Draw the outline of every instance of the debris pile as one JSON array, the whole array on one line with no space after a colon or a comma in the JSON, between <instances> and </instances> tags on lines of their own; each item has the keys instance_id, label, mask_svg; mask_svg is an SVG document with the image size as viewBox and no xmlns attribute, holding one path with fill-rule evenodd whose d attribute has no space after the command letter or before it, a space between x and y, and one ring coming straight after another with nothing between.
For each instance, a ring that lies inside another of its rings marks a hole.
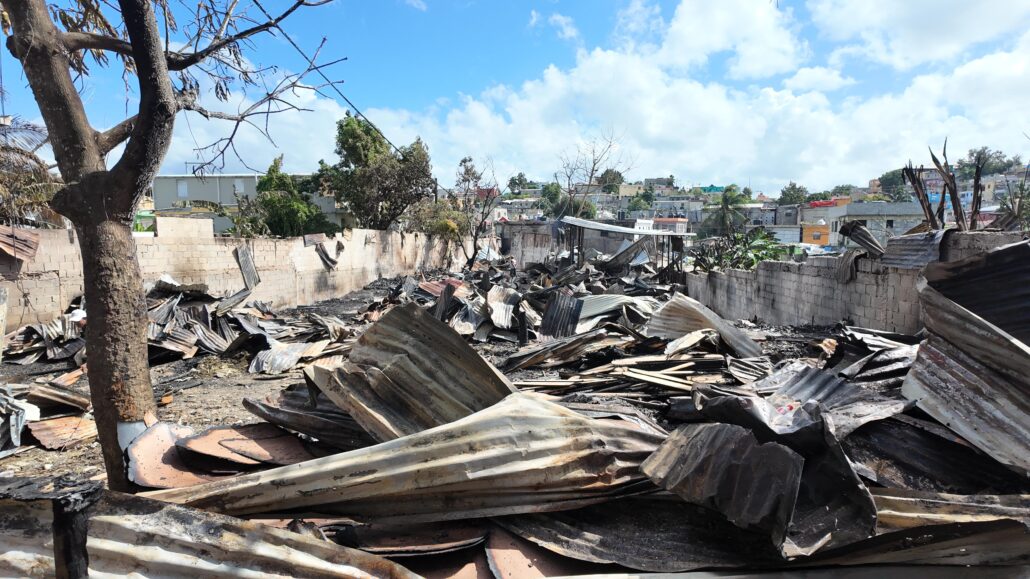
<instances>
[{"instance_id":1,"label":"debris pile","mask_svg":"<svg viewBox=\"0 0 1030 579\"><path fill-rule=\"evenodd\" d=\"M614 275L593 264L561 267L534 265L519 271L504 261L482 262L464 275L404 281L346 321L310 313L287 321L256 305L196 308L181 287L150 310L167 310L161 332L192 332L197 349L225 355L202 343L197 327L208 329L230 345L255 348L252 371L285 371L301 365L304 381L265 399L246 399L243 406L266 422L193 431L177 424L156 423L129 445L130 480L154 490L133 497L91 490L83 548L105 565L128 565L143 547L105 559L120 539L105 536L105 525L130 511L134 530L213 552L209 563L253 568L265 543L281 545L284 561L303 552L377 576L436 575L529 576L873 565L873 575L890 566L1030 565L1030 353L1027 312L1030 241L955 263L928 265L918 287L927 330L912 336L842 325L806 344L806 356L781 359L772 332L729 321L643 270L647 258L632 259ZM57 532L33 517L16 517L37 502L57 505L71 490L44 494L29 480L0 487L0 544L17 541L23 556L0 555L0 569L23 573L27 561L52 566L53 552L26 545L24 537ZM253 547L209 547L201 531L253 537ZM496 366L475 351L491 342L507 345ZM981 286L1002 279L1007 290L985 297ZM194 556L175 548L167 561Z\"/></svg>"}]
</instances>

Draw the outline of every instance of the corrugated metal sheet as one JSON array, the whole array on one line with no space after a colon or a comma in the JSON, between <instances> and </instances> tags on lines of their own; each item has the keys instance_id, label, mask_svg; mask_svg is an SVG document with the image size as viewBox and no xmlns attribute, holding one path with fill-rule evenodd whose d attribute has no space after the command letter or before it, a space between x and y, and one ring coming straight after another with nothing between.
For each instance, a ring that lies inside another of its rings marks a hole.
<instances>
[{"instance_id":1,"label":"corrugated metal sheet","mask_svg":"<svg viewBox=\"0 0 1030 579\"><path fill-rule=\"evenodd\" d=\"M699 329L710 328L718 331L723 341L740 357L747 358L761 356L763 352L760 346L740 330L734 327L705 305L682 294L676 292L670 301L661 307L644 327L644 333L649 336L656 336L671 340L677 339L683 335Z\"/></svg>"},{"instance_id":2,"label":"corrugated metal sheet","mask_svg":"<svg viewBox=\"0 0 1030 579\"><path fill-rule=\"evenodd\" d=\"M930 338L922 345L902 388L903 394L917 403L920 408L994 458L1026 475L1030 475L1030 346L1022 339L1030 328L1027 295L1030 276L1030 242L1022 242L993 250L985 254L949 264L931 264L917 283L924 319ZM979 296L972 291L979 283L983 284Z\"/></svg>"},{"instance_id":3,"label":"corrugated metal sheet","mask_svg":"<svg viewBox=\"0 0 1030 579\"><path fill-rule=\"evenodd\" d=\"M774 545L782 543L793 512L800 485L804 458L788 447L774 442L761 444L748 429L730 424L689 424L679 427L641 466L641 471L658 485L674 493L690 503L713 509L741 528L757 530L771 534Z\"/></svg>"},{"instance_id":4,"label":"corrugated metal sheet","mask_svg":"<svg viewBox=\"0 0 1030 579\"><path fill-rule=\"evenodd\" d=\"M496 285L489 290L486 299L491 311L491 320L494 326L503 329L510 329L512 320L514 315L514 307L521 301L522 297L516 290Z\"/></svg>"},{"instance_id":5,"label":"corrugated metal sheet","mask_svg":"<svg viewBox=\"0 0 1030 579\"><path fill-rule=\"evenodd\" d=\"M615 254L611 258L604 262L597 264L598 268L606 272L612 273L622 271L630 264L641 265L650 260L636 260L642 254L646 256L650 253L656 253L655 238L651 236L641 236L641 238Z\"/></svg>"},{"instance_id":6,"label":"corrugated metal sheet","mask_svg":"<svg viewBox=\"0 0 1030 579\"><path fill-rule=\"evenodd\" d=\"M322 394L310 395L306 386L295 383L276 395L271 395L262 400L247 398L243 399L243 406L249 411L262 419L290 430L310 436L321 442L342 450L349 450L372 445L376 442L347 414L336 406Z\"/></svg>"},{"instance_id":7,"label":"corrugated metal sheet","mask_svg":"<svg viewBox=\"0 0 1030 579\"><path fill-rule=\"evenodd\" d=\"M637 297L613 294L586 295L578 299L584 302L580 316L583 320L618 310L627 305L636 309L644 316L651 316L660 304L654 297Z\"/></svg>"},{"instance_id":8,"label":"corrugated metal sheet","mask_svg":"<svg viewBox=\"0 0 1030 579\"><path fill-rule=\"evenodd\" d=\"M280 374L294 368L303 359L315 358L321 355L329 344L329 340L322 340L314 342L303 342L285 343L270 339L269 348L258 353L251 362L249 369L250 373Z\"/></svg>"},{"instance_id":9,"label":"corrugated metal sheet","mask_svg":"<svg viewBox=\"0 0 1030 579\"><path fill-rule=\"evenodd\" d=\"M574 334L581 315L583 302L577 298L560 293L553 293L544 311L539 333L544 337L561 338L570 336Z\"/></svg>"},{"instance_id":10,"label":"corrugated metal sheet","mask_svg":"<svg viewBox=\"0 0 1030 579\"><path fill-rule=\"evenodd\" d=\"M28 429L44 448L51 450L60 450L73 447L79 444L91 441L97 437L98 433L96 423L92 418L85 416L69 416L28 423Z\"/></svg>"},{"instance_id":11,"label":"corrugated metal sheet","mask_svg":"<svg viewBox=\"0 0 1030 579\"><path fill-rule=\"evenodd\" d=\"M232 514L253 514L298 510L386 521L420 522L559 510L600 502L647 487L638 466L660 443L663 437L620 420L592 419L531 394L513 394L498 404L450 424L373 446L308 462L195 487L151 493L154 498Z\"/></svg>"},{"instance_id":12,"label":"corrugated metal sheet","mask_svg":"<svg viewBox=\"0 0 1030 579\"><path fill-rule=\"evenodd\" d=\"M455 286L454 296L460 298L468 297L473 291L465 285L463 281L455 278L447 278L447 279L432 281L424 281L418 284L419 288L435 297L439 297L443 290L445 284Z\"/></svg>"},{"instance_id":13,"label":"corrugated metal sheet","mask_svg":"<svg viewBox=\"0 0 1030 579\"><path fill-rule=\"evenodd\" d=\"M637 235L665 237L686 237L687 233L679 233L662 230L640 230L583 219L566 216L561 219L562 223L591 230Z\"/></svg>"},{"instance_id":14,"label":"corrugated metal sheet","mask_svg":"<svg viewBox=\"0 0 1030 579\"><path fill-rule=\"evenodd\" d=\"M840 226L839 234L848 237L857 244L868 252L871 257L875 258L879 258L883 256L885 249L866 227L855 221L849 221Z\"/></svg>"},{"instance_id":15,"label":"corrugated metal sheet","mask_svg":"<svg viewBox=\"0 0 1030 579\"><path fill-rule=\"evenodd\" d=\"M20 228L15 228L5 225L0 225L0 249L9 255L23 261L33 258L38 250L39 240L39 234L32 230Z\"/></svg>"},{"instance_id":16,"label":"corrugated metal sheet","mask_svg":"<svg viewBox=\"0 0 1030 579\"><path fill-rule=\"evenodd\" d=\"M491 406L516 390L502 374L475 352L461 336L413 302L391 310L359 338L352 348L349 362L332 374L324 369L312 369L308 375L330 399L347 412L372 435L380 441L390 440L454 421Z\"/></svg>"},{"instance_id":17,"label":"corrugated metal sheet","mask_svg":"<svg viewBox=\"0 0 1030 579\"><path fill-rule=\"evenodd\" d=\"M994 521L1004 519L1019 521L1030 526L1030 495L999 496L982 494L970 496L895 489L870 489L877 507L878 529L880 533L929 525Z\"/></svg>"},{"instance_id":18,"label":"corrugated metal sheet","mask_svg":"<svg viewBox=\"0 0 1030 579\"><path fill-rule=\"evenodd\" d=\"M614 563L642 571L671 573L701 568L720 568L745 566L761 568L781 563L782 559L772 547L767 534L746 531L730 523L716 512L676 499L632 497L571 511L543 514L519 515L495 518L495 522L517 535L563 556L596 563Z\"/></svg>"},{"instance_id":19,"label":"corrugated metal sheet","mask_svg":"<svg viewBox=\"0 0 1030 579\"><path fill-rule=\"evenodd\" d=\"M240 245L234 251L247 290L253 290L261 282L254 260L251 248L247 245Z\"/></svg>"},{"instance_id":20,"label":"corrugated metal sheet","mask_svg":"<svg viewBox=\"0 0 1030 579\"><path fill-rule=\"evenodd\" d=\"M905 269L921 269L929 263L940 261L940 245L945 235L948 230L938 230L932 232L900 236L888 239L885 254L880 258L883 265Z\"/></svg>"},{"instance_id":21,"label":"corrugated metal sheet","mask_svg":"<svg viewBox=\"0 0 1030 579\"><path fill-rule=\"evenodd\" d=\"M749 384L768 376L772 371L772 363L770 359L764 356L753 358L735 358L729 355L727 358L727 371L743 384Z\"/></svg>"},{"instance_id":22,"label":"corrugated metal sheet","mask_svg":"<svg viewBox=\"0 0 1030 579\"><path fill-rule=\"evenodd\" d=\"M245 577L268 579L279 577L370 579L374 578L413 579L418 578L403 567L378 556L270 526L96 488L86 491L61 491L62 481L38 481L11 479L0 481L0 575L12 577L87 577L87 570L56 569L55 547L62 561L73 560L86 567L90 577ZM80 517L81 527L72 527L68 511Z\"/></svg>"}]
</instances>

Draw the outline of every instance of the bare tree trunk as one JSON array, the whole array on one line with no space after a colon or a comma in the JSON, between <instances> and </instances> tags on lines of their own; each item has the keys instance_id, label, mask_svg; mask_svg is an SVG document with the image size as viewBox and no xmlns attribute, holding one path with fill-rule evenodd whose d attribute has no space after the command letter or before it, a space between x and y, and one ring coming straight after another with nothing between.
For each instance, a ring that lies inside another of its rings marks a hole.
<instances>
[{"instance_id":1,"label":"bare tree trunk","mask_svg":"<svg viewBox=\"0 0 1030 579\"><path fill-rule=\"evenodd\" d=\"M108 220L97 223L78 226L83 263L88 326L86 332L90 388L110 489L129 490L131 486L126 476L124 447L156 419L156 406L153 395L148 364L146 336L146 302L142 292L143 280L135 253L135 246L128 224L119 221Z\"/></svg>"}]
</instances>

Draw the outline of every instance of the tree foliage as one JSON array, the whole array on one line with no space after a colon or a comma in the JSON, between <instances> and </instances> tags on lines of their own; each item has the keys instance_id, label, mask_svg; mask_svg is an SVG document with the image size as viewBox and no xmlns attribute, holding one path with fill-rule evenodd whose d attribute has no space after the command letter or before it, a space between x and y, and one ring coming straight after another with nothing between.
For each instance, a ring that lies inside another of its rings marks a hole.
<instances>
[{"instance_id":1,"label":"tree foliage","mask_svg":"<svg viewBox=\"0 0 1030 579\"><path fill-rule=\"evenodd\" d=\"M836 185L829 193L831 198L842 197L850 197L856 189L856 186L850 184Z\"/></svg>"},{"instance_id":2,"label":"tree foliage","mask_svg":"<svg viewBox=\"0 0 1030 579\"><path fill-rule=\"evenodd\" d=\"M975 149L970 149L964 159L960 159L955 165L955 173L957 178L961 180L970 180L974 178L977 157L982 154L987 161L982 170L982 175L988 175L1004 173L1013 169L1023 168L1024 164L1020 155L1015 155L1010 158L1003 152L999 150L993 150L986 146Z\"/></svg>"},{"instance_id":3,"label":"tree foliage","mask_svg":"<svg viewBox=\"0 0 1030 579\"><path fill-rule=\"evenodd\" d=\"M651 205L642 195L637 195L632 198L628 204L628 211L644 211L650 209Z\"/></svg>"},{"instance_id":4,"label":"tree foliage","mask_svg":"<svg viewBox=\"0 0 1030 579\"><path fill-rule=\"evenodd\" d=\"M339 160L334 166L321 162L318 177L322 188L333 192L339 200L346 202L350 210L363 227L374 229L388 229L412 205L431 196L435 189L435 181L432 176L430 156L424 144L417 138L412 144L394 151L372 124L349 113L338 122L336 150Z\"/></svg>"},{"instance_id":5,"label":"tree foliage","mask_svg":"<svg viewBox=\"0 0 1030 579\"><path fill-rule=\"evenodd\" d=\"M905 191L905 183L902 169L896 169L884 173L879 178L880 191L889 198L900 198L901 196L908 197L908 195Z\"/></svg>"},{"instance_id":6,"label":"tree foliage","mask_svg":"<svg viewBox=\"0 0 1030 579\"><path fill-rule=\"evenodd\" d=\"M532 184L523 172L520 172L516 175L511 177L508 182L508 190L512 193L518 193L527 188L531 188Z\"/></svg>"},{"instance_id":7,"label":"tree foliage","mask_svg":"<svg viewBox=\"0 0 1030 579\"><path fill-rule=\"evenodd\" d=\"M283 159L283 154L272 161L272 163L264 175L259 178L256 188L259 193L272 191L276 192L297 193L297 187L293 177L287 174L282 171Z\"/></svg>"},{"instance_id":8,"label":"tree foliage","mask_svg":"<svg viewBox=\"0 0 1030 579\"><path fill-rule=\"evenodd\" d=\"M9 124L0 125L0 139L4 144L0 146L0 221L10 224L21 223L30 223L37 226L63 226L63 218L50 208L50 203L56 191L64 187L59 179L50 173L45 162L34 153L47 142L47 134L44 127L14 117Z\"/></svg>"},{"instance_id":9,"label":"tree foliage","mask_svg":"<svg viewBox=\"0 0 1030 579\"><path fill-rule=\"evenodd\" d=\"M620 185L624 183L624 178L622 174L619 170L612 168L608 168L603 171L598 179L598 184L602 185L602 191L609 193L616 193L618 190Z\"/></svg>"},{"instance_id":10,"label":"tree foliage","mask_svg":"<svg viewBox=\"0 0 1030 579\"><path fill-rule=\"evenodd\" d=\"M824 192L812 193L806 196L804 202L820 201L824 201L832 199L832 194L828 191L822 191Z\"/></svg>"},{"instance_id":11,"label":"tree foliage","mask_svg":"<svg viewBox=\"0 0 1030 579\"><path fill-rule=\"evenodd\" d=\"M719 197L716 205L701 225L701 233L703 237L718 236L729 236L741 228L746 220L746 216L743 212L741 206L749 200L734 186L727 186Z\"/></svg>"},{"instance_id":12,"label":"tree foliage","mask_svg":"<svg viewBox=\"0 0 1030 579\"><path fill-rule=\"evenodd\" d=\"M777 203L780 205L793 205L803 203L808 194L808 191L806 187L798 185L794 181L790 181L788 185L781 189L781 193Z\"/></svg>"},{"instance_id":13,"label":"tree foliage","mask_svg":"<svg viewBox=\"0 0 1030 579\"><path fill-rule=\"evenodd\" d=\"M704 272L732 269L751 270L763 261L781 260L787 253L787 247L781 244L769 233L760 227L745 233L735 233L725 237L706 240L689 250L695 267Z\"/></svg>"}]
</instances>

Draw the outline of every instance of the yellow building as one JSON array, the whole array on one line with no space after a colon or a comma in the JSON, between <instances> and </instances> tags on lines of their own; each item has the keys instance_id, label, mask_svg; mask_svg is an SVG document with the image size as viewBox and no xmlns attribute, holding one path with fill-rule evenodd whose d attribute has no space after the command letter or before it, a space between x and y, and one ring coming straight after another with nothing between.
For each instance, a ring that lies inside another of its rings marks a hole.
<instances>
[{"instance_id":1,"label":"yellow building","mask_svg":"<svg viewBox=\"0 0 1030 579\"><path fill-rule=\"evenodd\" d=\"M802 243L818 245L827 245L831 242L829 240L830 226L827 224L810 224L806 223L802 225Z\"/></svg>"}]
</instances>

